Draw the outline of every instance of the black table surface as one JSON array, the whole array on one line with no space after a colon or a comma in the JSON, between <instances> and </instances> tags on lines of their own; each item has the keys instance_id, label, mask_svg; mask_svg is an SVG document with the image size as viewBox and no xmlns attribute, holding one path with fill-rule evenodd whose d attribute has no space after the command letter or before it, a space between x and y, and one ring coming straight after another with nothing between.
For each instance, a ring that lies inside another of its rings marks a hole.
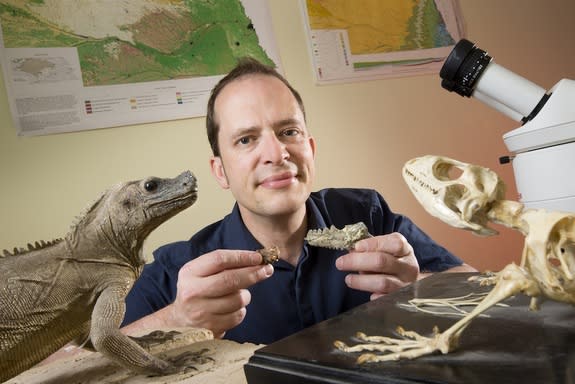
<instances>
[{"instance_id":1,"label":"black table surface","mask_svg":"<svg viewBox=\"0 0 575 384\"><path fill-rule=\"evenodd\" d=\"M491 289L468 281L469 273L441 273L429 277L381 298L370 302L257 350L244 367L248 384L281 383L521 383L539 383L543 384L564 383L575 384L575 306L550 300L542 302L540 311L529 311L530 298L520 294L503 302L509 306L492 307L481 317L475 318L463 332L456 350L445 355L439 353L410 360L357 364L356 359L360 353L346 353L333 348L333 342L338 339L350 345L356 344L355 334L360 331L370 335L397 337L395 331L398 325L426 336L430 336L435 325L442 331L461 318L451 315L432 315L397 305L413 298L438 298L455 297L474 292L485 292Z\"/></svg>"}]
</instances>

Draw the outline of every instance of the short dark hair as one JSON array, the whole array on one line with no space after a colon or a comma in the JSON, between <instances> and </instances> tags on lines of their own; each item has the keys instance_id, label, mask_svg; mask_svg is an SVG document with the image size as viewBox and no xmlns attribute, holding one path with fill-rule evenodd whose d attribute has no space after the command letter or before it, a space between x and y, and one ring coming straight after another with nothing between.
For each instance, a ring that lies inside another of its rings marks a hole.
<instances>
[{"instance_id":1,"label":"short dark hair","mask_svg":"<svg viewBox=\"0 0 575 384\"><path fill-rule=\"evenodd\" d=\"M225 86L238 79L251 75L261 75L272 76L280 80L286 85L297 101L305 120L305 111L302 99L299 93L291 86L287 80L272 67L264 64L251 57L246 57L240 59L235 67L223 78L215 85L211 92L207 107L206 126L208 139L214 156L220 156L219 145L218 140L219 126L216 121L215 110L215 100Z\"/></svg>"}]
</instances>

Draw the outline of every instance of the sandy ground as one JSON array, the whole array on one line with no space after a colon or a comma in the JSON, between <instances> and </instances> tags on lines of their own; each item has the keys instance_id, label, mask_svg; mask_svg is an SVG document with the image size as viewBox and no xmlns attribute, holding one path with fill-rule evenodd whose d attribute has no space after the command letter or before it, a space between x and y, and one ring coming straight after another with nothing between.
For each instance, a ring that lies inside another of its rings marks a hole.
<instances>
[{"instance_id":1,"label":"sandy ground","mask_svg":"<svg viewBox=\"0 0 575 384\"><path fill-rule=\"evenodd\" d=\"M150 347L152 354L169 357L176 356L184 352L198 352L204 350L202 354L206 359L186 372L172 375L157 377L150 377L136 374L118 365L96 352L83 351L33 368L4 383L7 384L73 384L120 383L124 384L147 383L179 383L242 384L247 383L243 370L243 366L252 355L254 351L263 346L247 343L241 344L227 340L213 340L210 333L204 333L194 330L183 333L174 340Z\"/></svg>"}]
</instances>

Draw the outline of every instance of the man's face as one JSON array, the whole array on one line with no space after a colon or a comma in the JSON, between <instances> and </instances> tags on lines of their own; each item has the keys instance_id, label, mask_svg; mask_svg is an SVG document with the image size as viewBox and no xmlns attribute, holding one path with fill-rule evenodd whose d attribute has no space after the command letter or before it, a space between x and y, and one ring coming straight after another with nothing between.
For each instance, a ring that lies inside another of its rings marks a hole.
<instances>
[{"instance_id":1,"label":"man's face","mask_svg":"<svg viewBox=\"0 0 575 384\"><path fill-rule=\"evenodd\" d=\"M315 142L308 133L303 114L296 100L285 84L273 76L261 75L250 75L234 81L226 86L217 97L215 104L216 120L219 124L219 142L220 156L211 159L212 172L223 188L229 188L237 201L243 216L248 215L275 216L280 215L288 215L305 208L305 202L310 193L314 175Z\"/></svg>"}]
</instances>

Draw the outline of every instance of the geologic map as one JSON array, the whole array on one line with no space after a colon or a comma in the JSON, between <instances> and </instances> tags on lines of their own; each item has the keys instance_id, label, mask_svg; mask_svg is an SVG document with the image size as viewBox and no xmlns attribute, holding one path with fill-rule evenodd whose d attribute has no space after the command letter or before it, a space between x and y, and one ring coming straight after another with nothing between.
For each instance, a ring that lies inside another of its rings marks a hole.
<instances>
[{"instance_id":1,"label":"geologic map","mask_svg":"<svg viewBox=\"0 0 575 384\"><path fill-rule=\"evenodd\" d=\"M196 116L204 114L206 96L215 82L232 68L240 57L251 56L267 64L279 66L265 0L0 0L0 30L3 72L15 122L21 134L37 134L95 128Z\"/></svg>"},{"instance_id":2,"label":"geologic map","mask_svg":"<svg viewBox=\"0 0 575 384\"><path fill-rule=\"evenodd\" d=\"M301 0L308 29L309 44L318 82L344 81L434 72L457 41L462 37L463 31L457 0L356 0L352 1L340 0Z\"/></svg>"}]
</instances>

